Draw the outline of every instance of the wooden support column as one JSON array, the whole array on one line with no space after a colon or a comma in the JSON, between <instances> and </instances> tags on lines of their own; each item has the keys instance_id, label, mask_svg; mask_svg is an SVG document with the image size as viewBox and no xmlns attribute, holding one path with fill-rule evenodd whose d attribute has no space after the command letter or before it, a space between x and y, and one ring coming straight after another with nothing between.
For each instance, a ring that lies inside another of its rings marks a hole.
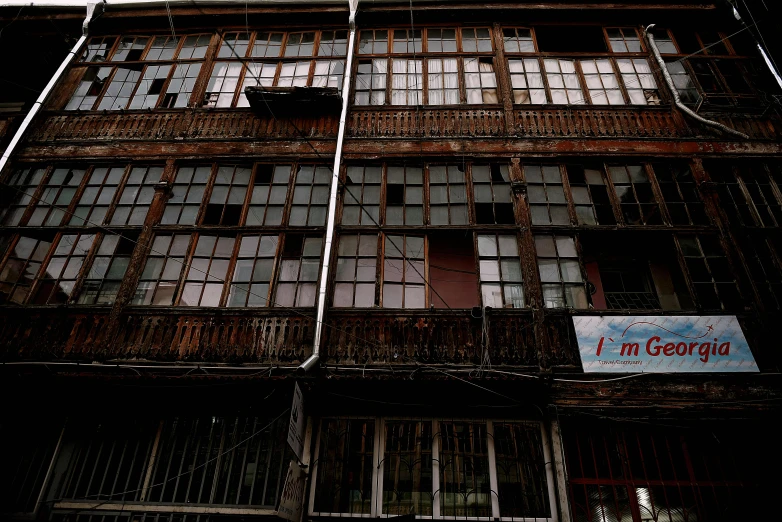
<instances>
[{"instance_id":1,"label":"wooden support column","mask_svg":"<svg viewBox=\"0 0 782 522\"><path fill-rule=\"evenodd\" d=\"M155 185L155 193L149 209L142 229L133 252L124 278L118 292L107 321L107 330L106 339L114 339L121 313L133 298L140 276L145 264L145 260L151 248L154 235L153 229L161 220L166 203L170 196L175 170L174 159L169 159L166 163L163 173L161 182Z\"/></svg>"},{"instance_id":2,"label":"wooden support column","mask_svg":"<svg viewBox=\"0 0 782 522\"><path fill-rule=\"evenodd\" d=\"M499 88L504 111L505 130L508 135L515 135L515 122L513 110L513 102L512 89L510 81L510 77L507 70L507 62L505 58L502 34L502 30L498 22L493 25L493 32L495 52L495 73Z\"/></svg>"}]
</instances>

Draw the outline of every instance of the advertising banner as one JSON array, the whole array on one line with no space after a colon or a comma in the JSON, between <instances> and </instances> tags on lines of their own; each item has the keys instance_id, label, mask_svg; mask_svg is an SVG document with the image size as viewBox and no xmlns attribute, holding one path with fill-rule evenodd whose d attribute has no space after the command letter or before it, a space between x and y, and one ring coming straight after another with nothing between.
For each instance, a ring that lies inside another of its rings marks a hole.
<instances>
[{"instance_id":1,"label":"advertising banner","mask_svg":"<svg viewBox=\"0 0 782 522\"><path fill-rule=\"evenodd\" d=\"M759 371L736 316L574 316L573 319L584 372L588 373L693 372L755 372Z\"/></svg>"}]
</instances>

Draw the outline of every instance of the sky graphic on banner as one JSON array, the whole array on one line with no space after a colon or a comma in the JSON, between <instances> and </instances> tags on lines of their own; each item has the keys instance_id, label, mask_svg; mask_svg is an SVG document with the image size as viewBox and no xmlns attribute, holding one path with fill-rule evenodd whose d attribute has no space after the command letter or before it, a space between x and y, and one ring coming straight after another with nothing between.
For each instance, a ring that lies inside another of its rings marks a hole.
<instances>
[{"instance_id":1,"label":"sky graphic on banner","mask_svg":"<svg viewBox=\"0 0 782 522\"><path fill-rule=\"evenodd\" d=\"M585 373L696 372L759 372L758 368L736 316L574 316L573 320Z\"/></svg>"}]
</instances>

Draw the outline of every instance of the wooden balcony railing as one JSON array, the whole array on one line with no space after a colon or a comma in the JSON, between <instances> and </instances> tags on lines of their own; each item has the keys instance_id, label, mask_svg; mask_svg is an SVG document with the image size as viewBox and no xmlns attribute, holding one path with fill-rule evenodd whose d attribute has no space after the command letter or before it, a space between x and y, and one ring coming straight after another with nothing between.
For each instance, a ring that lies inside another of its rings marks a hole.
<instances>
[{"instance_id":1,"label":"wooden balcony railing","mask_svg":"<svg viewBox=\"0 0 782 522\"><path fill-rule=\"evenodd\" d=\"M417 110L413 109L379 109L357 109L349 112L347 126L347 136L358 138L370 138L393 137L401 138L422 137L438 138L436 137L501 136L506 134L503 109L435 109L429 108Z\"/></svg>"},{"instance_id":2,"label":"wooden balcony railing","mask_svg":"<svg viewBox=\"0 0 782 522\"><path fill-rule=\"evenodd\" d=\"M0 358L4 360L81 360L140 359L158 361L210 361L219 362L293 364L301 362L311 353L314 320L298 315L282 315L269 311L245 313L207 311L202 313L194 312L148 310L122 313L115 328L109 328L107 311L24 310L4 310L0 316Z\"/></svg>"},{"instance_id":3,"label":"wooden balcony railing","mask_svg":"<svg viewBox=\"0 0 782 522\"><path fill-rule=\"evenodd\" d=\"M522 312L506 313L499 311L488 314L485 320L488 334L488 343L483 338L484 321L470 316L470 311L406 311L397 313L382 310L358 311L335 311L327 313L327 323L338 326L324 328L325 341L321 357L327 363L343 365L387 364L440 363L463 364L480 364L486 346L492 365L538 366L538 357L531 313Z\"/></svg>"},{"instance_id":4,"label":"wooden balcony railing","mask_svg":"<svg viewBox=\"0 0 782 522\"><path fill-rule=\"evenodd\" d=\"M286 119L258 118L250 110L230 109L225 110L205 109L180 109L150 112L72 113L66 112L48 115L39 120L30 134L29 141L36 142L123 140L153 141L164 140L274 139L337 138L338 117L328 116L310 119L300 118Z\"/></svg>"},{"instance_id":5,"label":"wooden balcony railing","mask_svg":"<svg viewBox=\"0 0 782 522\"><path fill-rule=\"evenodd\" d=\"M561 137L583 138L606 137L631 138L678 138L690 136L691 132L680 118L676 118L670 109L624 108L601 109L557 107L515 110L514 114L515 126L514 132L517 136L554 138Z\"/></svg>"}]
</instances>

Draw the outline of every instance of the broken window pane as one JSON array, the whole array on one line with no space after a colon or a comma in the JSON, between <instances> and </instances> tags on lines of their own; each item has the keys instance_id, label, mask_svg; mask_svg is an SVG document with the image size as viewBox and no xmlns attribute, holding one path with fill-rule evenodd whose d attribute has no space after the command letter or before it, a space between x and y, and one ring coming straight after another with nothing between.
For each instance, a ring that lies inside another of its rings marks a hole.
<instances>
[{"instance_id":1,"label":"broken window pane","mask_svg":"<svg viewBox=\"0 0 782 522\"><path fill-rule=\"evenodd\" d=\"M636 105L659 105L660 101L659 92L648 62L644 59L621 59L617 60L617 64L630 99L630 103Z\"/></svg>"},{"instance_id":2,"label":"broken window pane","mask_svg":"<svg viewBox=\"0 0 782 522\"><path fill-rule=\"evenodd\" d=\"M570 220L562 180L561 173L557 165L524 165L524 171L527 184L527 196L530 206L532 225L570 225Z\"/></svg>"},{"instance_id":3,"label":"broken window pane","mask_svg":"<svg viewBox=\"0 0 782 522\"><path fill-rule=\"evenodd\" d=\"M187 107L193 90L201 69L201 63L193 63L189 64L176 64L164 97L161 106L167 108L176 108Z\"/></svg>"},{"instance_id":4,"label":"broken window pane","mask_svg":"<svg viewBox=\"0 0 782 522\"><path fill-rule=\"evenodd\" d=\"M211 38L211 34L202 34L198 35L190 35L186 37L182 46L179 52L178 59L182 60L187 59L202 59L205 57Z\"/></svg>"},{"instance_id":5,"label":"broken window pane","mask_svg":"<svg viewBox=\"0 0 782 522\"><path fill-rule=\"evenodd\" d=\"M62 235L43 273L32 302L36 304L63 304L67 303L72 293L82 267L91 249L95 238L95 234L85 234L69 235Z\"/></svg>"},{"instance_id":6,"label":"broken window pane","mask_svg":"<svg viewBox=\"0 0 782 522\"><path fill-rule=\"evenodd\" d=\"M160 224L175 224L194 225L198 216L200 206L211 172L211 166L200 166L196 167L180 167L176 175L171 191L171 196L168 201Z\"/></svg>"},{"instance_id":7,"label":"broken window pane","mask_svg":"<svg viewBox=\"0 0 782 522\"><path fill-rule=\"evenodd\" d=\"M385 54L389 52L388 47L388 30L361 30L360 33L358 48L359 54Z\"/></svg>"},{"instance_id":8,"label":"broken window pane","mask_svg":"<svg viewBox=\"0 0 782 522\"><path fill-rule=\"evenodd\" d=\"M571 192L579 225L616 225L616 219L613 212L613 208L606 183L603 178L602 166L595 164L568 164L566 168Z\"/></svg>"},{"instance_id":9,"label":"broken window pane","mask_svg":"<svg viewBox=\"0 0 782 522\"><path fill-rule=\"evenodd\" d=\"M452 165L429 165L430 193L430 224L435 225L468 225L465 172L462 166Z\"/></svg>"},{"instance_id":10,"label":"broken window pane","mask_svg":"<svg viewBox=\"0 0 782 522\"><path fill-rule=\"evenodd\" d=\"M361 235L342 235L339 240L337 266L335 276L335 284L333 304L336 307L371 307L375 305L376 262L378 249L377 244L377 236L373 234L363 234Z\"/></svg>"},{"instance_id":11,"label":"broken window pane","mask_svg":"<svg viewBox=\"0 0 782 522\"><path fill-rule=\"evenodd\" d=\"M322 254L322 237L302 236L287 233L282 254L274 305L289 307L310 307L315 305L320 265L320 258Z\"/></svg>"},{"instance_id":12,"label":"broken window pane","mask_svg":"<svg viewBox=\"0 0 782 522\"><path fill-rule=\"evenodd\" d=\"M181 39L170 36L158 36L153 38L152 43L145 57L145 61L168 60L173 59Z\"/></svg>"},{"instance_id":13,"label":"broken window pane","mask_svg":"<svg viewBox=\"0 0 782 522\"><path fill-rule=\"evenodd\" d=\"M209 107L231 107L242 70L243 65L239 62L216 62L207 86L205 98L205 105Z\"/></svg>"},{"instance_id":14,"label":"broken window pane","mask_svg":"<svg viewBox=\"0 0 782 522\"><path fill-rule=\"evenodd\" d=\"M383 288L382 306L386 308L425 308L425 289L424 238L420 237L397 235L385 235L384 247Z\"/></svg>"},{"instance_id":15,"label":"broken window pane","mask_svg":"<svg viewBox=\"0 0 782 522\"><path fill-rule=\"evenodd\" d=\"M154 108L157 104L159 98L169 73L172 66L167 65L161 66L147 66L147 67L132 98L128 107L130 109L135 109Z\"/></svg>"},{"instance_id":16,"label":"broken window pane","mask_svg":"<svg viewBox=\"0 0 782 522\"><path fill-rule=\"evenodd\" d=\"M588 307L586 290L581 273L580 265L573 238L568 236L535 235L535 240L540 278L543 292L544 303L547 308L559 308L566 307L580 309L584 309Z\"/></svg>"},{"instance_id":17,"label":"broken window pane","mask_svg":"<svg viewBox=\"0 0 782 522\"><path fill-rule=\"evenodd\" d=\"M24 304L30 291L33 282L51 246L51 241L37 237L25 236L19 236L0 271L0 303L9 303Z\"/></svg>"},{"instance_id":18,"label":"broken window pane","mask_svg":"<svg viewBox=\"0 0 782 522\"><path fill-rule=\"evenodd\" d=\"M27 223L28 226L59 226L66 215L66 211L74 197L86 173L86 169L56 168L51 173L43 191L34 207L33 212Z\"/></svg>"},{"instance_id":19,"label":"broken window pane","mask_svg":"<svg viewBox=\"0 0 782 522\"><path fill-rule=\"evenodd\" d=\"M286 202L291 170L291 165L278 165L258 164L256 168L252 186L249 209L246 219L246 225L250 226L265 225L281 225L284 207Z\"/></svg>"},{"instance_id":20,"label":"broken window pane","mask_svg":"<svg viewBox=\"0 0 782 522\"><path fill-rule=\"evenodd\" d=\"M141 60L143 52L150 38L141 36L135 37L131 36L127 36L122 38L112 58L112 61L137 61Z\"/></svg>"},{"instance_id":21,"label":"broken window pane","mask_svg":"<svg viewBox=\"0 0 782 522\"><path fill-rule=\"evenodd\" d=\"M388 165L387 170L386 201L386 225L423 225L423 168L416 166L408 166Z\"/></svg>"},{"instance_id":22,"label":"broken window pane","mask_svg":"<svg viewBox=\"0 0 782 522\"><path fill-rule=\"evenodd\" d=\"M510 177L509 166L505 164L474 165L472 167L472 175L475 206L476 224L511 224L515 223Z\"/></svg>"},{"instance_id":23,"label":"broken window pane","mask_svg":"<svg viewBox=\"0 0 782 522\"><path fill-rule=\"evenodd\" d=\"M230 259L233 253L235 241L234 237L199 235L194 253L189 264L180 301L180 306L201 306L214 307L219 306Z\"/></svg>"},{"instance_id":24,"label":"broken window pane","mask_svg":"<svg viewBox=\"0 0 782 522\"><path fill-rule=\"evenodd\" d=\"M74 226L99 225L103 224L108 210L113 200L119 185L124 175L125 167L95 167L90 175L70 219L70 225Z\"/></svg>"},{"instance_id":25,"label":"broken window pane","mask_svg":"<svg viewBox=\"0 0 782 522\"><path fill-rule=\"evenodd\" d=\"M232 285L230 286L227 306L238 307L269 307L269 293L275 258L277 254L278 235L246 235L242 237L234 271Z\"/></svg>"},{"instance_id":26,"label":"broken window pane","mask_svg":"<svg viewBox=\"0 0 782 522\"><path fill-rule=\"evenodd\" d=\"M112 48L116 40L116 37L92 37L88 43L80 58L80 62L100 62L107 61L108 55Z\"/></svg>"},{"instance_id":27,"label":"broken window pane","mask_svg":"<svg viewBox=\"0 0 782 522\"><path fill-rule=\"evenodd\" d=\"M211 225L234 226L239 225L252 172L252 166L236 165L218 165L214 182L201 223L205 225Z\"/></svg>"},{"instance_id":28,"label":"broken window pane","mask_svg":"<svg viewBox=\"0 0 782 522\"><path fill-rule=\"evenodd\" d=\"M289 225L294 226L324 226L326 221L326 214L329 195L329 184L332 174L331 170L326 166L314 165L299 165L295 178Z\"/></svg>"},{"instance_id":29,"label":"broken window pane","mask_svg":"<svg viewBox=\"0 0 782 522\"><path fill-rule=\"evenodd\" d=\"M376 59L369 61L359 61L356 74L354 103L357 105L383 105L385 102L386 84L387 64L387 59Z\"/></svg>"},{"instance_id":30,"label":"broken window pane","mask_svg":"<svg viewBox=\"0 0 782 522\"><path fill-rule=\"evenodd\" d=\"M67 104L64 110L91 110L103 89L106 80L112 72L112 67L89 67L86 70L82 79L73 95Z\"/></svg>"},{"instance_id":31,"label":"broken window pane","mask_svg":"<svg viewBox=\"0 0 782 522\"><path fill-rule=\"evenodd\" d=\"M661 213L652 189L651 183L643 165L623 165L621 166L608 166L608 174L612 181L624 220L626 225L655 225L662 224Z\"/></svg>"},{"instance_id":32,"label":"broken window pane","mask_svg":"<svg viewBox=\"0 0 782 522\"><path fill-rule=\"evenodd\" d=\"M489 306L495 308L524 308L524 297L518 243L515 235L478 235L479 249L479 263L482 299L484 307Z\"/></svg>"},{"instance_id":33,"label":"broken window pane","mask_svg":"<svg viewBox=\"0 0 782 522\"><path fill-rule=\"evenodd\" d=\"M137 235L125 233L122 237L115 235L105 235L102 240L90 267L84 277L78 300L78 304L113 304L130 261L136 242Z\"/></svg>"},{"instance_id":34,"label":"broken window pane","mask_svg":"<svg viewBox=\"0 0 782 522\"><path fill-rule=\"evenodd\" d=\"M380 223L380 198L382 175L382 166L348 166L347 170L343 196L342 225L375 225Z\"/></svg>"},{"instance_id":35,"label":"broken window pane","mask_svg":"<svg viewBox=\"0 0 782 522\"><path fill-rule=\"evenodd\" d=\"M131 304L144 305L159 305L168 306L172 305L180 275L183 269L190 239L190 234L179 234L175 235L157 235L154 240L139 281L137 289Z\"/></svg>"},{"instance_id":36,"label":"broken window pane","mask_svg":"<svg viewBox=\"0 0 782 522\"><path fill-rule=\"evenodd\" d=\"M141 75L142 65L137 66L121 67L116 68L109 84L98 106L98 110L119 110L127 108L130 98Z\"/></svg>"}]
</instances>

